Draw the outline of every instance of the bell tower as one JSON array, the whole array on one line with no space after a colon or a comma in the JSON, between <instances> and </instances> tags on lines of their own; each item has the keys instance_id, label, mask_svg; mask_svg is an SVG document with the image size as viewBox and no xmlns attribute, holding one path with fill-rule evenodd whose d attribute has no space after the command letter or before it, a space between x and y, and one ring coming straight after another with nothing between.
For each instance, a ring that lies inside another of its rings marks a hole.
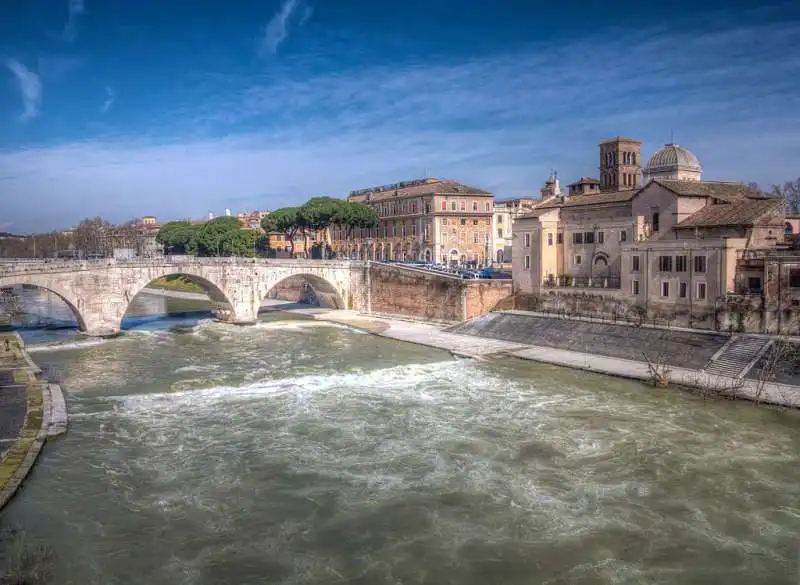
<instances>
[{"instance_id":1,"label":"bell tower","mask_svg":"<svg viewBox=\"0 0 800 585\"><path fill-rule=\"evenodd\" d=\"M599 144L600 152L600 191L609 192L633 189L639 189L641 185L641 142L634 139L617 136L617 137L603 141Z\"/></svg>"}]
</instances>

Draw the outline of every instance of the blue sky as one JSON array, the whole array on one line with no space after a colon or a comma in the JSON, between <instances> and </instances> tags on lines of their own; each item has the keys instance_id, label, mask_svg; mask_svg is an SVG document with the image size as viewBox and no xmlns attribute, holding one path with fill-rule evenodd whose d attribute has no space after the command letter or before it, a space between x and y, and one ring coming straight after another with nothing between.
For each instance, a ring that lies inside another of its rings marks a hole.
<instances>
[{"instance_id":1,"label":"blue sky","mask_svg":"<svg viewBox=\"0 0 800 585\"><path fill-rule=\"evenodd\" d=\"M645 158L673 137L700 157L707 178L756 181L765 187L800 175L800 3L670 2L666 3L411 0L404 2L341 0L236 1L0 0L0 230L23 232L70 226L86 216L100 215L116 222L153 213L162 219L284 206L320 194L342 196L352 189L428 175L457 179L507 197L536 193L553 167L564 181L597 173L599 140L619 134L641 138Z\"/></svg>"}]
</instances>

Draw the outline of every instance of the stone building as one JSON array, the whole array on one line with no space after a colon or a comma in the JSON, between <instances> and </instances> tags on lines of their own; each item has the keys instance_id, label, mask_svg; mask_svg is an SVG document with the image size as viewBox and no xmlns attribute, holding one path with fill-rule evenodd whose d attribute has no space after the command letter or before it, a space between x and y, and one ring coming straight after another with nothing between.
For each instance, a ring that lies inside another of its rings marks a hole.
<instances>
[{"instance_id":1,"label":"stone building","mask_svg":"<svg viewBox=\"0 0 800 585\"><path fill-rule=\"evenodd\" d=\"M365 204L374 208L380 218L377 228L353 230L350 234L343 226L332 226L330 233L331 248L341 257L378 260L409 261L423 261L443 263L475 262L482 265L494 254L494 241L491 236L493 212L493 195L489 192L449 180L425 178L351 192L347 200Z\"/></svg>"},{"instance_id":2,"label":"stone building","mask_svg":"<svg viewBox=\"0 0 800 585\"><path fill-rule=\"evenodd\" d=\"M743 250L774 246L783 239L785 227L784 201L769 197L738 182L701 181L701 167L695 155L672 143L652 155L642 174L648 181L641 187L639 176L639 141L617 138L600 143L601 178L598 190L593 180L584 178L569 187L570 192L516 219L513 261L515 288L520 293L536 294L546 291L573 293L581 290L612 297L640 307L651 313L687 312L691 314L707 312L714 302L735 287L737 259Z\"/></svg>"}]
</instances>

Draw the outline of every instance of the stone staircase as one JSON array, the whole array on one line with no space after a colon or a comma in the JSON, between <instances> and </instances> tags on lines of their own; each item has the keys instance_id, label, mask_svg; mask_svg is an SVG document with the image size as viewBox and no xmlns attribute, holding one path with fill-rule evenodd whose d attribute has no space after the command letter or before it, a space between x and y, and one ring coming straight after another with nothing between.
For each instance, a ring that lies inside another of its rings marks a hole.
<instances>
[{"instance_id":1,"label":"stone staircase","mask_svg":"<svg viewBox=\"0 0 800 585\"><path fill-rule=\"evenodd\" d=\"M705 373L712 375L739 378L745 375L755 363L756 358L760 357L773 341L771 339L745 336L740 336L732 338L709 363L704 369Z\"/></svg>"}]
</instances>

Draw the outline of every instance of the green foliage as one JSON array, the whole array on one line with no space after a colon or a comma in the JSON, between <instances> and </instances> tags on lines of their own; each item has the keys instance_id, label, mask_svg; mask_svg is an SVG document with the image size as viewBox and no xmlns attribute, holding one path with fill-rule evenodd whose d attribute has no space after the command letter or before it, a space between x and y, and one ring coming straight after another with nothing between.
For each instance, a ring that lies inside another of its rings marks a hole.
<instances>
[{"instance_id":1,"label":"green foliage","mask_svg":"<svg viewBox=\"0 0 800 585\"><path fill-rule=\"evenodd\" d=\"M341 200L325 196L312 198L299 208L298 215L304 226L313 232L318 232L326 230L337 216L345 202Z\"/></svg>"},{"instance_id":2,"label":"green foliage","mask_svg":"<svg viewBox=\"0 0 800 585\"><path fill-rule=\"evenodd\" d=\"M202 225L197 236L197 249L199 254L205 256L254 256L255 244L259 234L251 230L243 230L238 219L230 216L222 216L209 221Z\"/></svg>"},{"instance_id":3,"label":"green foliage","mask_svg":"<svg viewBox=\"0 0 800 585\"><path fill-rule=\"evenodd\" d=\"M161 227L156 237L157 242L164 246L166 251L181 254L196 254L198 247L198 236L202 226L185 221L175 221L167 223Z\"/></svg>"},{"instance_id":4,"label":"green foliage","mask_svg":"<svg viewBox=\"0 0 800 585\"><path fill-rule=\"evenodd\" d=\"M300 207L288 207L278 209L261 219L261 225L265 232L270 233L280 233L284 235L290 243L292 254L294 253L294 237L298 231L302 231L307 227L304 218L300 213Z\"/></svg>"}]
</instances>

